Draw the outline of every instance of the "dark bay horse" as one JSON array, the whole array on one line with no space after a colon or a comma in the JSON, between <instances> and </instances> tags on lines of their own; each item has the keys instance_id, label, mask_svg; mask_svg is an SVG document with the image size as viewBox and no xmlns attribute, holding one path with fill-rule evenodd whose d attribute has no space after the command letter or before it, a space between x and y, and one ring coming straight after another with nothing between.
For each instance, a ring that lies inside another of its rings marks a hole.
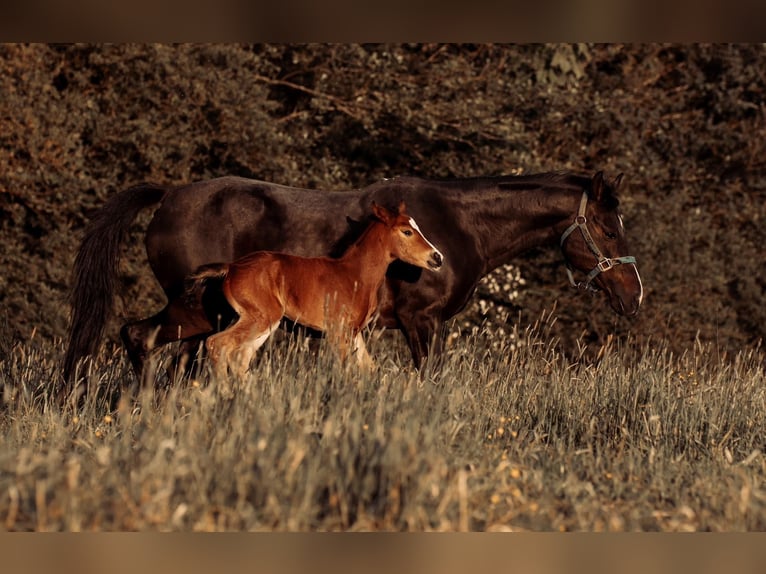
<instances>
[{"instance_id":1,"label":"dark bay horse","mask_svg":"<svg viewBox=\"0 0 766 574\"><path fill-rule=\"evenodd\" d=\"M248 369L253 356L285 317L296 323L325 333L338 350L341 360L349 355L349 342L360 366L369 370L373 365L362 336L362 330L371 320L378 306L378 293L384 281L387 268L396 259L423 269L437 270L443 265L443 255L423 236L415 222L405 211L405 203L401 202L396 213L374 203L372 209L374 218L358 240L339 258L323 256L310 258L270 251L253 252L233 262L204 265L188 279L186 297L192 297L191 305L200 304L205 282L210 278L223 278L222 291L227 301L239 317L231 326L207 339L206 348L217 374L223 375L227 366L237 364L235 369L242 377Z\"/></svg>"},{"instance_id":2,"label":"dark bay horse","mask_svg":"<svg viewBox=\"0 0 766 574\"><path fill-rule=\"evenodd\" d=\"M405 199L408 211L446 258L441 273L423 273L421 269L396 261L390 265L381 291L378 326L402 330L418 369L430 354L440 355L445 322L464 308L481 277L528 249L560 242L567 267L588 275L587 286L604 291L614 312L624 315L636 315L644 294L634 259L630 256L615 194L623 176L607 181L601 171L592 176L557 172L540 174L437 180L403 177L380 181L360 190L331 192L293 188L239 177L224 177L175 187L146 184L133 187L112 196L90 222L75 261L71 321L64 367L64 379L71 382L80 359L95 352L114 298L116 269L122 239L140 210L159 204L145 234L148 261L170 303L156 315L124 325L120 333L135 371L140 374L151 351L162 345L181 339L187 351L216 330L203 307L181 304L185 277L203 264L237 259L252 251L273 250L302 256L339 255L358 235L338 213L359 221L369 212L372 201L390 208Z\"/></svg>"}]
</instances>

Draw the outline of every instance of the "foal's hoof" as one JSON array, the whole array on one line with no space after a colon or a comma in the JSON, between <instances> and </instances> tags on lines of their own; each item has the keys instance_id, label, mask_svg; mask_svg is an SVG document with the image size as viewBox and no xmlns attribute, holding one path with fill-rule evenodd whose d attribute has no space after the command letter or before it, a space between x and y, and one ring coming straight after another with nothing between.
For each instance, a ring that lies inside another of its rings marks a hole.
<instances>
[{"instance_id":1,"label":"foal's hoof","mask_svg":"<svg viewBox=\"0 0 766 574\"><path fill-rule=\"evenodd\" d=\"M227 377L219 377L217 385L218 393L220 397L226 400L230 400L234 398L235 394L233 386L230 379Z\"/></svg>"}]
</instances>

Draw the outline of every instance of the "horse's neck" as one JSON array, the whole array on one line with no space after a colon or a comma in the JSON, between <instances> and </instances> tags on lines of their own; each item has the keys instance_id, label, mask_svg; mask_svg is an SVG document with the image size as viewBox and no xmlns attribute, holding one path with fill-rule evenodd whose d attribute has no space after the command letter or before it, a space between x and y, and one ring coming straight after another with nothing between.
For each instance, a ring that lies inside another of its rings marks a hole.
<instances>
[{"instance_id":1,"label":"horse's neck","mask_svg":"<svg viewBox=\"0 0 766 574\"><path fill-rule=\"evenodd\" d=\"M393 261L389 241L388 231L381 223L373 222L363 234L344 254L339 260L344 265L356 271L355 280L362 284L375 290L384 279L387 267Z\"/></svg>"},{"instance_id":2,"label":"horse's neck","mask_svg":"<svg viewBox=\"0 0 766 574\"><path fill-rule=\"evenodd\" d=\"M548 189L493 189L479 190L472 194L465 194L460 198L462 212L474 222L475 234L485 261L485 273L511 261L514 257L533 248L556 243L565 227L564 222L575 217L580 194L571 188L562 186Z\"/></svg>"}]
</instances>

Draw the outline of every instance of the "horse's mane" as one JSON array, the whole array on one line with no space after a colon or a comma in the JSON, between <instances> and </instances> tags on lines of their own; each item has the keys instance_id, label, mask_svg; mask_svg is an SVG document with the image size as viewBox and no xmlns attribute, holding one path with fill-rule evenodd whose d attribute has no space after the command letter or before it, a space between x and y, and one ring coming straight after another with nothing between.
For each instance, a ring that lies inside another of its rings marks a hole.
<instances>
[{"instance_id":1,"label":"horse's mane","mask_svg":"<svg viewBox=\"0 0 766 574\"><path fill-rule=\"evenodd\" d=\"M418 184L425 181L451 188L463 189L467 187L496 187L507 190L532 190L540 188L565 188L575 190L591 190L592 175L568 170L556 170L547 172L491 176L481 176L461 178L440 178L428 179L411 176L399 176L379 182L375 185L389 185L395 183L403 187ZM605 188L602 197L601 204L608 209L616 209L619 205L619 200L609 180L605 178L604 183Z\"/></svg>"},{"instance_id":2,"label":"horse's mane","mask_svg":"<svg viewBox=\"0 0 766 574\"><path fill-rule=\"evenodd\" d=\"M526 179L530 184L542 182L548 182L566 187L570 187L579 190L586 189L591 191L592 176L580 173L569 171L554 171L545 173L525 175L518 176ZM604 191L601 198L601 204L608 209L616 209L619 205L619 199L612 185L611 181L604 179Z\"/></svg>"},{"instance_id":3,"label":"horse's mane","mask_svg":"<svg viewBox=\"0 0 766 574\"><path fill-rule=\"evenodd\" d=\"M330 257L335 258L341 257L348 249L352 245L358 241L370 227L374 221L380 221L371 213L364 216L360 221L346 216L347 228L343 234L332 246L328 254Z\"/></svg>"}]
</instances>

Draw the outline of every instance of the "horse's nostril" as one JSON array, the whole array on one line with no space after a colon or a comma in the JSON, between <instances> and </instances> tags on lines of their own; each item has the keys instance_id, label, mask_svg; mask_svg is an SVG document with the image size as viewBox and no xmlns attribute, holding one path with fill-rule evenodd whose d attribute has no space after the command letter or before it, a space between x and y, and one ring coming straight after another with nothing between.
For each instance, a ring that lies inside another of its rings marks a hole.
<instances>
[{"instance_id":1,"label":"horse's nostril","mask_svg":"<svg viewBox=\"0 0 766 574\"><path fill-rule=\"evenodd\" d=\"M442 255L438 252L434 252L432 256L433 259L436 264L437 267L442 265L443 261L443 259Z\"/></svg>"}]
</instances>

